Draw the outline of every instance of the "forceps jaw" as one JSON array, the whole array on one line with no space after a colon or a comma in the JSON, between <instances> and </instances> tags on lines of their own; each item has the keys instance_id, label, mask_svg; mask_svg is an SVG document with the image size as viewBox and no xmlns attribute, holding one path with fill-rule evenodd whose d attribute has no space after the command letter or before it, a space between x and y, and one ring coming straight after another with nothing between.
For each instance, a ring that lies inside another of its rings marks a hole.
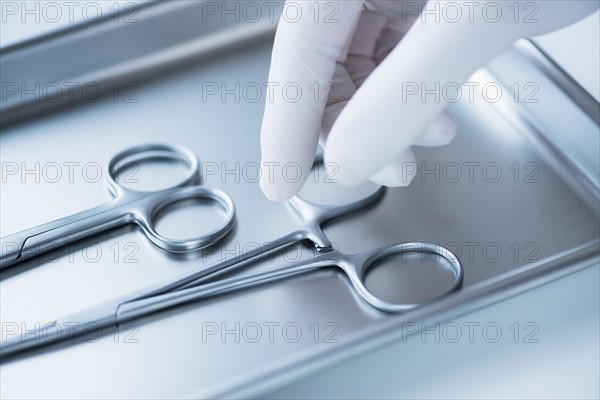
<instances>
[{"instance_id":1,"label":"forceps jaw","mask_svg":"<svg viewBox=\"0 0 600 400\"><path fill-rule=\"evenodd\" d=\"M116 325L121 322L117 316L117 312L120 302L111 301L94 307L85 311L73 314L69 316L47 323L34 331L25 331L18 333L11 337L3 337L0 346L0 362L6 361L12 357L27 350L44 346L52 345L59 342L73 342L78 338L90 335L98 330Z\"/></svg>"}]
</instances>

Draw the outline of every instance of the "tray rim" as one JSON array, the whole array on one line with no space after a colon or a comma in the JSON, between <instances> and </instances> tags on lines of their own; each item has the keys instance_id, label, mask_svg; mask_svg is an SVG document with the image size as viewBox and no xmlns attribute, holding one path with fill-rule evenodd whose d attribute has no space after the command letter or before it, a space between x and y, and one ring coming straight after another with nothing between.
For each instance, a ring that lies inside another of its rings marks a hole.
<instances>
[{"instance_id":1,"label":"tray rim","mask_svg":"<svg viewBox=\"0 0 600 400\"><path fill-rule=\"evenodd\" d=\"M418 320L426 323L446 321L502 301L600 263L600 240L595 240L529 265L523 266L480 282L446 298L441 302L437 302L401 316L388 319L347 337L342 344L334 349L312 349L301 354L279 359L277 365L270 365L242 376L237 376L185 396L196 397L254 397L266 388L270 390L302 376L315 373L319 370L401 339L404 334L400 328L407 316L412 320ZM252 41L258 41L272 38L276 24L262 22L254 25L228 27L233 34L222 34L219 38L191 37L189 43L177 49L155 49L160 56L152 58L155 62L147 65L139 59L126 61L127 67L97 71L79 71L80 80L108 82L115 79L124 79L136 75L148 79L189 62L197 62L218 52L223 52ZM514 48L565 93L596 125L600 127L600 110L594 98L531 40L523 40L516 43ZM7 57L25 57L25 61L30 62L37 54L35 49L50 42L68 46L67 40L98 28L104 21L88 26L78 26L3 49L0 53L0 66ZM22 103L0 111L4 114L0 121L3 127L58 108L56 104L33 105L29 103ZM171 13L186 12L186 6L163 3L144 4L143 11ZM593 198L600 200L599 182L588 181L579 182ZM563 154L558 156L570 168L576 170L582 167ZM147 61L151 54L141 56L142 61ZM116 64L123 65L123 60L116 60Z\"/></svg>"}]
</instances>

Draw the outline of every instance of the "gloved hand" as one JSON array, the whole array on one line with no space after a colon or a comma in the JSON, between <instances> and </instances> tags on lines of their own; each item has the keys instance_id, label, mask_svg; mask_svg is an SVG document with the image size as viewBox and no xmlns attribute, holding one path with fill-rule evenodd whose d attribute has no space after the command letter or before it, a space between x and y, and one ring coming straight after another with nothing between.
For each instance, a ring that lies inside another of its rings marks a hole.
<instances>
[{"instance_id":1,"label":"gloved hand","mask_svg":"<svg viewBox=\"0 0 600 400\"><path fill-rule=\"evenodd\" d=\"M268 200L286 201L299 190L308 177L320 136L325 148L325 162L333 167L328 169L341 184L356 184L368 178L385 186L405 186L412 180L403 168L415 161L411 146L437 146L447 144L456 134L456 122L445 110L446 103L432 96L408 96L402 92L407 86L431 89L450 83L463 83L474 72L518 39L553 31L587 16L598 8L597 1L442 1L428 1L425 7L421 1L397 0L296 1L279 23L273 49L269 81L275 89L267 101L261 132L262 166L261 187ZM428 11L418 16L417 8Z\"/></svg>"}]
</instances>

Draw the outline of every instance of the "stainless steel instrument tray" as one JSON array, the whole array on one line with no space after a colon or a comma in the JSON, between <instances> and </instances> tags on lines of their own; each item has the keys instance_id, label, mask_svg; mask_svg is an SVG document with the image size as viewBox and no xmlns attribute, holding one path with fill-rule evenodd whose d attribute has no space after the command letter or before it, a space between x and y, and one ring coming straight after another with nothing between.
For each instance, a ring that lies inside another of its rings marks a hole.
<instances>
[{"instance_id":1,"label":"stainless steel instrument tray","mask_svg":"<svg viewBox=\"0 0 600 400\"><path fill-rule=\"evenodd\" d=\"M404 321L440 321L476 309L598 262L599 215L598 196L598 154L588 144L597 142L598 126L582 108L579 100L567 95L555 77L546 73L526 54L540 54L526 42L509 51L470 79L481 84L497 81L503 89L503 97L494 103L477 92L472 102L467 95L449 107L461 126L457 138L446 148L416 149L420 171L410 187L389 190L380 204L362 213L330 224L324 232L344 251L354 253L402 241L424 240L443 244L454 250L465 265L465 282L459 292L422 309L402 315L388 315L373 310L356 298L345 279L333 270L312 273L251 290L186 305L121 327L119 334L107 331L72 345L55 347L0 365L2 397L90 397L169 397L193 393L200 397L213 397L256 388L275 387L280 383L400 338ZM217 168L218 174L204 173L206 184L228 191L238 206L237 227L227 241L208 254L173 258L151 245L136 229L119 229L10 269L0 276L0 306L2 327L26 328L177 275L276 236L295 224L295 218L284 205L265 201L256 183L241 171L259 160L259 132L264 101L205 95L206 84L264 84L267 80L271 41L254 27L257 42L180 68L164 70L159 79L136 80L129 69L119 83L133 82L138 89L129 102L111 95L99 102L79 101L79 105L3 127L0 142L2 164L33 169L39 162L40 174L2 175L0 227L4 235L100 204L107 198L102 180L89 175L96 165L104 166L112 154L125 147L145 142L169 141L191 147L205 165ZM419 272L398 277L394 269L384 268L372 285L393 281L405 296L426 296L437 289L435 275L427 282ZM58 163L64 176L55 183L43 176L44 166ZM256 267L267 268L297 256L290 251ZM537 103L526 102L525 83L537 84ZM262 326L262 336L256 343L245 337L244 329ZM183 228L194 216L183 213L171 223ZM223 337L206 333L214 327L233 331ZM522 90L516 102L510 87L516 83ZM67 163L78 163L70 180ZM303 258L310 256L308 248L301 248ZM274 327L273 337L269 337L268 325Z\"/></svg>"}]
</instances>

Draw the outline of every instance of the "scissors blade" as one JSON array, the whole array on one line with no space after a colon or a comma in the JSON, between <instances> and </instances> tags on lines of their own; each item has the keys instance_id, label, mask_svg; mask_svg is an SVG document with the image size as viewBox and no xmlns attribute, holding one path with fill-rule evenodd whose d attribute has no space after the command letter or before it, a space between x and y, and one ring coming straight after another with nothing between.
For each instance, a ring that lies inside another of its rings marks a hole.
<instances>
[{"instance_id":1,"label":"scissors blade","mask_svg":"<svg viewBox=\"0 0 600 400\"><path fill-rule=\"evenodd\" d=\"M118 321L115 314L122 302L113 300L102 304L48 323L32 331L19 331L8 337L3 337L0 346L0 361L4 361L10 357L26 351L61 342L71 341L72 342L79 337L86 335L101 329L116 325Z\"/></svg>"},{"instance_id":2,"label":"scissors blade","mask_svg":"<svg viewBox=\"0 0 600 400\"><path fill-rule=\"evenodd\" d=\"M0 270L8 266L13 264L21 255L22 251L29 236L26 234L20 233L15 234L0 238Z\"/></svg>"},{"instance_id":3,"label":"scissors blade","mask_svg":"<svg viewBox=\"0 0 600 400\"><path fill-rule=\"evenodd\" d=\"M65 217L60 219L0 238L0 269L4 268L89 236L121 225L129 221L130 215L126 212L128 204L136 200L125 201L118 199L114 199L103 205Z\"/></svg>"}]
</instances>

